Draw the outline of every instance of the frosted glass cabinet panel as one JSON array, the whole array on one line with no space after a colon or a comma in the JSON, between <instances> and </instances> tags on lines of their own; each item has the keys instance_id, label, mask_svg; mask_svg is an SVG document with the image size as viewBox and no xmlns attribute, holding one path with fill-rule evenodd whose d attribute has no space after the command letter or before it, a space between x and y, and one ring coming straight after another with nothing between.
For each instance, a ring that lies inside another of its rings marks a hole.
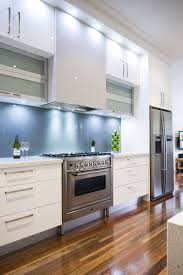
<instances>
[{"instance_id":1,"label":"frosted glass cabinet panel","mask_svg":"<svg viewBox=\"0 0 183 275\"><path fill-rule=\"evenodd\" d=\"M29 72L37 74L44 75L44 62L41 60L30 57L19 53L15 52L2 48L0 48L0 64L11 67L15 67L15 68L23 70Z\"/></svg>"},{"instance_id":2,"label":"frosted glass cabinet panel","mask_svg":"<svg viewBox=\"0 0 183 275\"><path fill-rule=\"evenodd\" d=\"M114 112L118 112L129 115L133 115L133 89L128 87L123 86L120 84L108 80L106 84L107 98L106 102L106 106L107 110L110 110Z\"/></svg>"},{"instance_id":3,"label":"frosted glass cabinet panel","mask_svg":"<svg viewBox=\"0 0 183 275\"><path fill-rule=\"evenodd\" d=\"M8 49L2 47L0 50L0 96L9 96L18 98L19 97L23 97L27 99L35 99L36 101L43 100L47 101L47 60L34 57L28 55L24 52L19 52Z\"/></svg>"},{"instance_id":4,"label":"frosted glass cabinet panel","mask_svg":"<svg viewBox=\"0 0 183 275\"><path fill-rule=\"evenodd\" d=\"M35 82L19 78L11 77L13 76L8 76L0 74L0 91L9 92L7 93L12 93L29 96L34 97L44 98L45 94L44 89L44 85L40 83Z\"/></svg>"}]
</instances>

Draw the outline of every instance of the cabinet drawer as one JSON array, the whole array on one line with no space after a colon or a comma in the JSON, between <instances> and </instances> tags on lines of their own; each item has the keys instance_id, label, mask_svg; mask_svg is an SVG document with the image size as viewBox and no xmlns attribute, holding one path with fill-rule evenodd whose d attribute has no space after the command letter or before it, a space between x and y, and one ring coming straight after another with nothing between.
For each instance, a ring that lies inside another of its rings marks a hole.
<instances>
[{"instance_id":1,"label":"cabinet drawer","mask_svg":"<svg viewBox=\"0 0 183 275\"><path fill-rule=\"evenodd\" d=\"M57 179L56 180L52 180L41 182L29 184L23 184L21 185L8 187L0 188L0 217L15 213L20 212L39 207L59 202L61 202L61 190L62 186L61 184L61 180Z\"/></svg>"},{"instance_id":2,"label":"cabinet drawer","mask_svg":"<svg viewBox=\"0 0 183 275\"><path fill-rule=\"evenodd\" d=\"M140 157L135 157L123 158L113 159L113 167L115 170L118 169L130 167L145 165L149 165L149 157L147 156L138 156Z\"/></svg>"},{"instance_id":3,"label":"cabinet drawer","mask_svg":"<svg viewBox=\"0 0 183 275\"><path fill-rule=\"evenodd\" d=\"M27 211L16 214L11 215L0 218L0 246L19 240L24 238L38 233L61 225L62 219L62 214L61 203L56 203L58 204L54 204Z\"/></svg>"},{"instance_id":4,"label":"cabinet drawer","mask_svg":"<svg viewBox=\"0 0 183 275\"><path fill-rule=\"evenodd\" d=\"M147 166L139 166L128 168L127 167L128 175L128 183L140 182L141 181L148 181L149 177L149 166L145 165Z\"/></svg>"},{"instance_id":5,"label":"cabinet drawer","mask_svg":"<svg viewBox=\"0 0 183 275\"><path fill-rule=\"evenodd\" d=\"M60 164L56 165L52 165L48 165L35 167L36 166L28 167L22 167L11 169L4 169L0 171L0 187L1 187L24 184L28 183L39 182L47 180L56 179L60 179L61 177L62 167Z\"/></svg>"},{"instance_id":6,"label":"cabinet drawer","mask_svg":"<svg viewBox=\"0 0 183 275\"><path fill-rule=\"evenodd\" d=\"M132 199L137 198L141 196L147 195L148 193L148 182L146 181L141 181L143 182L133 183L135 184L130 184L123 186L115 188L114 187L113 196L113 205L117 205Z\"/></svg>"},{"instance_id":7,"label":"cabinet drawer","mask_svg":"<svg viewBox=\"0 0 183 275\"><path fill-rule=\"evenodd\" d=\"M126 185L131 183L143 181L147 180L148 182L149 176L149 166L145 165L146 166L141 166L131 167L123 169L114 170L113 173L113 184L114 188L117 187Z\"/></svg>"}]
</instances>

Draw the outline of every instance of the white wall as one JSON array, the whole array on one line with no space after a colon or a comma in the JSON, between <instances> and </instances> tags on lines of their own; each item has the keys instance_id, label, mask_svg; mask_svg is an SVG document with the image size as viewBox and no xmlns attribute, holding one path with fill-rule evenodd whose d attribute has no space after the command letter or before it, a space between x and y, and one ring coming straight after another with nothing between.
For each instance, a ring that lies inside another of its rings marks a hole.
<instances>
[{"instance_id":1,"label":"white wall","mask_svg":"<svg viewBox=\"0 0 183 275\"><path fill-rule=\"evenodd\" d=\"M125 153L149 153L149 105L148 82L149 69L148 60L148 55L146 54L140 58L140 90L135 93L135 116L131 118L122 118L121 129L121 151Z\"/></svg>"},{"instance_id":2,"label":"white wall","mask_svg":"<svg viewBox=\"0 0 183 275\"><path fill-rule=\"evenodd\" d=\"M180 149L176 148L176 137L178 136L178 132L179 130L183 130L183 60L180 60L172 65L171 70L171 74L172 94L172 101L173 121L173 132L175 140L174 145L174 153L176 158L177 156L178 153L183 153L183 150L178 150Z\"/></svg>"}]
</instances>

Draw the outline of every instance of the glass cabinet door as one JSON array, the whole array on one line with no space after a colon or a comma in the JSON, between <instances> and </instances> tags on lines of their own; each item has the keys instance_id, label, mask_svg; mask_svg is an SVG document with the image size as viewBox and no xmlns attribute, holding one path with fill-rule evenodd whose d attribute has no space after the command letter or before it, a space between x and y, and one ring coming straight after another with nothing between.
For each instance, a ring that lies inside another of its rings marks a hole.
<instances>
[{"instance_id":1,"label":"glass cabinet door","mask_svg":"<svg viewBox=\"0 0 183 275\"><path fill-rule=\"evenodd\" d=\"M47 59L41 59L27 55L23 53L18 52L11 49L11 50L1 47L0 48L0 93L6 95L17 96L17 95L30 98L45 99L47 98Z\"/></svg>"}]
</instances>

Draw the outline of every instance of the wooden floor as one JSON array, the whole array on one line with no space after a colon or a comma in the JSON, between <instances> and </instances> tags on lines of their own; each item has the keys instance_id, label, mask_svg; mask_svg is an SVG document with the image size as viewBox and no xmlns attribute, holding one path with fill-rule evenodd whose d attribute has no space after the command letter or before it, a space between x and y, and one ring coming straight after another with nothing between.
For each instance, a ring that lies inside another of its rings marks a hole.
<instances>
[{"instance_id":1,"label":"wooden floor","mask_svg":"<svg viewBox=\"0 0 183 275\"><path fill-rule=\"evenodd\" d=\"M167 260L166 253L166 221L177 212L183 209L183 189L179 190L174 198L149 206L145 203L133 204L122 211L116 212L108 219L95 221L69 232L63 237L55 237L7 256L0 258L0 274L40 274L52 274L71 274L75 275L80 274L101 274L105 275L110 274L115 275L134 274L138 275L143 274L148 274L152 275L161 274L166 274L166 264Z\"/></svg>"}]
</instances>

